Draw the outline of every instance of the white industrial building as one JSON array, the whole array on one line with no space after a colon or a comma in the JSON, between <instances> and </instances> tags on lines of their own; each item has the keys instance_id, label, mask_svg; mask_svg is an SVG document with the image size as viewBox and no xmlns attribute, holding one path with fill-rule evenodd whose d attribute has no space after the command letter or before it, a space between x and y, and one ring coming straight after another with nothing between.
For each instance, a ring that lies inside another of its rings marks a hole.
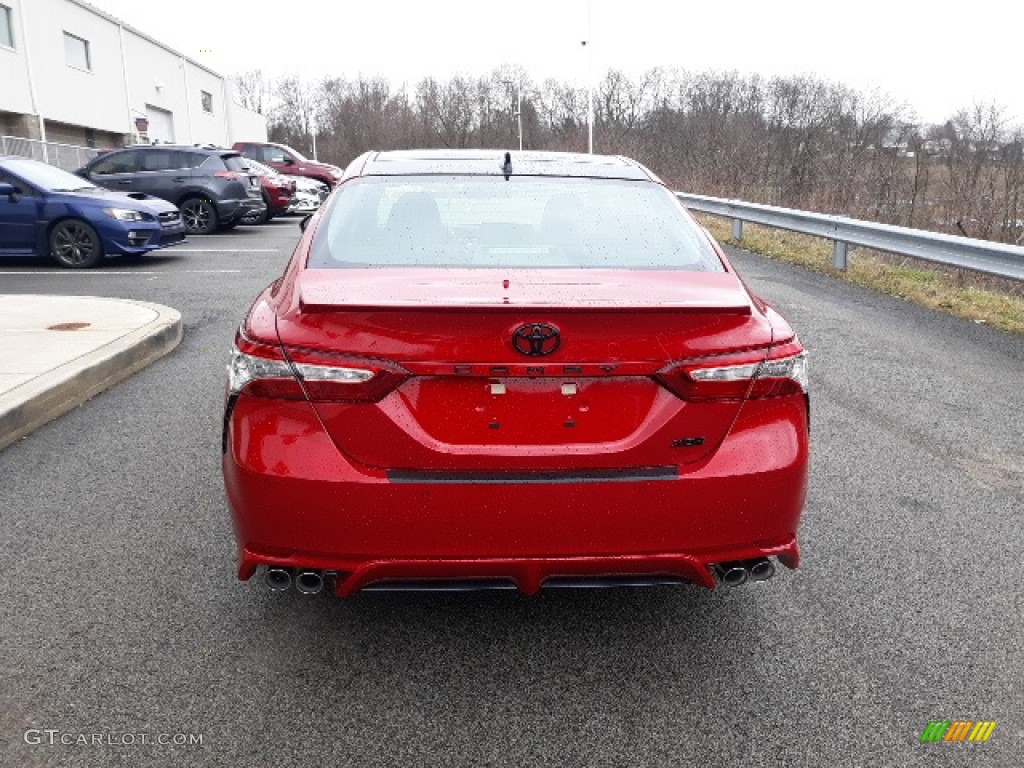
<instances>
[{"instance_id":1,"label":"white industrial building","mask_svg":"<svg viewBox=\"0 0 1024 768\"><path fill-rule=\"evenodd\" d=\"M71 147L104 148L142 141L215 144L229 147L236 141L266 141L266 118L235 103L232 84L226 78L82 0L0 0L0 137L4 137L0 153L28 154L66 166L76 166L84 150L73 159L58 156L69 154Z\"/></svg>"}]
</instances>

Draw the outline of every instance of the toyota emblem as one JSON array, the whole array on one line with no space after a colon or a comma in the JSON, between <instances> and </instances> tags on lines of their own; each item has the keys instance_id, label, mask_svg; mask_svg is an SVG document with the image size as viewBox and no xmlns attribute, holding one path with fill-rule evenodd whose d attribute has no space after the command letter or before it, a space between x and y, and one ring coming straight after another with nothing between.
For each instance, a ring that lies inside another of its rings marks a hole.
<instances>
[{"instance_id":1,"label":"toyota emblem","mask_svg":"<svg viewBox=\"0 0 1024 768\"><path fill-rule=\"evenodd\" d=\"M530 323L519 326L513 333L513 345L518 352L530 356L542 356L550 354L557 350L560 345L560 332L555 326L544 323Z\"/></svg>"}]
</instances>

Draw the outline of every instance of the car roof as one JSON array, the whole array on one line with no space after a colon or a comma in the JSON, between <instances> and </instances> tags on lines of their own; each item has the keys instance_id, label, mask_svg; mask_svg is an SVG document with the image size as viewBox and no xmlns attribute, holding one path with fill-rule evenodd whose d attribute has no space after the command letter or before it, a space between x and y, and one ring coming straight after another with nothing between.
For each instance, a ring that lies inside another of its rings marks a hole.
<instances>
[{"instance_id":1,"label":"car roof","mask_svg":"<svg viewBox=\"0 0 1024 768\"><path fill-rule=\"evenodd\" d=\"M111 150L107 152L121 152L131 150L175 150L214 154L222 156L227 155L240 155L239 151L234 149L201 144L182 144L160 143L158 144L135 144Z\"/></svg>"},{"instance_id":2,"label":"car roof","mask_svg":"<svg viewBox=\"0 0 1024 768\"><path fill-rule=\"evenodd\" d=\"M243 142L235 142L233 146L245 148L254 147L264 147L277 148L290 151L288 152L297 152L293 148L285 144L274 142L262 142L247 141Z\"/></svg>"},{"instance_id":3,"label":"car roof","mask_svg":"<svg viewBox=\"0 0 1024 768\"><path fill-rule=\"evenodd\" d=\"M369 152L357 174L361 176L419 175L499 175L503 173L506 154L511 162L511 175L520 176L586 177L652 181L660 181L651 172L638 163L626 157L562 152L436 149L432 150L405 150Z\"/></svg>"}]
</instances>

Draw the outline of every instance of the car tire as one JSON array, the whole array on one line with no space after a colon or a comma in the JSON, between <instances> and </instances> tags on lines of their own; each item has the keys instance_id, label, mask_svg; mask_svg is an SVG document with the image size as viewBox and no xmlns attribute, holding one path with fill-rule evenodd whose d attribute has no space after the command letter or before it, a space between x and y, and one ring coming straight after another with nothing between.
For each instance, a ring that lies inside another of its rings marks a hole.
<instances>
[{"instance_id":1,"label":"car tire","mask_svg":"<svg viewBox=\"0 0 1024 768\"><path fill-rule=\"evenodd\" d=\"M179 207L187 234L204 235L213 233L218 227L218 218L216 210L210 201L199 198L189 198L181 203Z\"/></svg>"},{"instance_id":2,"label":"car tire","mask_svg":"<svg viewBox=\"0 0 1024 768\"><path fill-rule=\"evenodd\" d=\"M94 267L102 261L105 255L102 242L94 228L86 222L76 219L68 219L57 223L52 229L49 237L50 255L60 266L71 269L82 269Z\"/></svg>"}]
</instances>

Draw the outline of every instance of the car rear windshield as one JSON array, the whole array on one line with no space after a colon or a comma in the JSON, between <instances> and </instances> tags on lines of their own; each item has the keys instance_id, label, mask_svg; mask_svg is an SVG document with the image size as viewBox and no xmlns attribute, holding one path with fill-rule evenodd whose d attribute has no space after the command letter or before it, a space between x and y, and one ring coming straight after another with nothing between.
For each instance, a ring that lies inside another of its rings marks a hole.
<instances>
[{"instance_id":1,"label":"car rear windshield","mask_svg":"<svg viewBox=\"0 0 1024 768\"><path fill-rule=\"evenodd\" d=\"M244 164L247 171L263 176L274 176L278 175L278 172L259 162L245 157Z\"/></svg>"},{"instance_id":2,"label":"car rear windshield","mask_svg":"<svg viewBox=\"0 0 1024 768\"><path fill-rule=\"evenodd\" d=\"M440 267L481 268L594 268L723 271L723 265L707 239L670 192L653 182L583 178L476 176L467 177L413 176L405 177L368 177L351 181L338 190L316 231L308 262L309 268Z\"/></svg>"},{"instance_id":3,"label":"car rear windshield","mask_svg":"<svg viewBox=\"0 0 1024 768\"><path fill-rule=\"evenodd\" d=\"M204 171L214 172L228 170L227 171L248 173L248 161L238 154L230 155L208 155L201 166Z\"/></svg>"},{"instance_id":4,"label":"car rear windshield","mask_svg":"<svg viewBox=\"0 0 1024 768\"><path fill-rule=\"evenodd\" d=\"M240 155L229 155L227 156L221 156L225 165L229 171L238 172L248 172L248 168L247 161Z\"/></svg>"}]
</instances>

